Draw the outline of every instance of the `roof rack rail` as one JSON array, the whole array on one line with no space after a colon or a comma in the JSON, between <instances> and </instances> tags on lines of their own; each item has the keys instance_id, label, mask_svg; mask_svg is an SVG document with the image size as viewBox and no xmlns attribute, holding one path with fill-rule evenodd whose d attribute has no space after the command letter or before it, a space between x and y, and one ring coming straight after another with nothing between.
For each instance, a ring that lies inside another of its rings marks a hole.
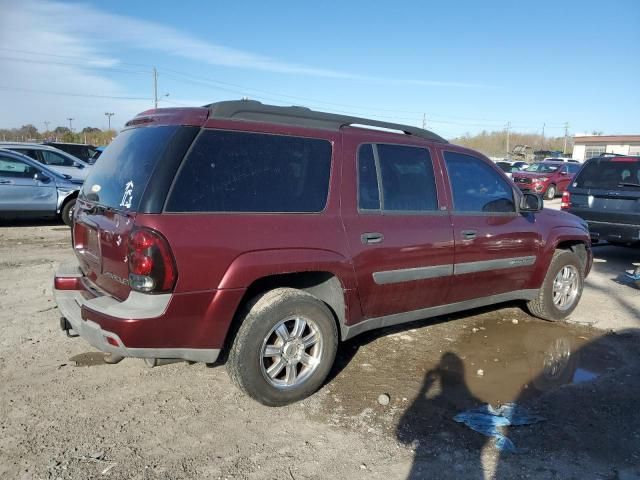
<instances>
[{"instance_id":1,"label":"roof rack rail","mask_svg":"<svg viewBox=\"0 0 640 480\"><path fill-rule=\"evenodd\" d=\"M252 100L241 100L237 101L223 101L203 106L209 109L209 118L223 118L304 126L305 127L338 130L347 126L366 126L399 131L405 134L432 141L443 143L449 143L445 139L430 131L411 126L369 119L315 111L306 107L296 106L285 107L281 106L268 105Z\"/></svg>"}]
</instances>

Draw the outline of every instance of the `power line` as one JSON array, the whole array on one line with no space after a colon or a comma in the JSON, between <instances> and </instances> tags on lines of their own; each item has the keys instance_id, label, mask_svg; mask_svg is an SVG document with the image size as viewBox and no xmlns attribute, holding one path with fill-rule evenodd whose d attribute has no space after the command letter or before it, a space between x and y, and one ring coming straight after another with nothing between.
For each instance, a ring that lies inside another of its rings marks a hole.
<instances>
[{"instance_id":1,"label":"power line","mask_svg":"<svg viewBox=\"0 0 640 480\"><path fill-rule=\"evenodd\" d=\"M260 95L253 95L254 98L260 98L281 103L286 103L290 101L285 99L303 100L315 104L322 104L336 106L341 110L331 109L340 113L363 116L373 116L381 118L410 121L414 123L420 123L423 112L414 111L394 110L361 106L331 102L304 97L271 92L264 90L221 81L206 77L187 74L170 69L160 69L165 75L177 80L208 86L215 86L215 88L224 91L228 91L242 95L246 95L247 91L251 91L260 93ZM504 124L503 120L474 119L485 123L480 124L476 123L448 121L442 120L438 121L434 120L429 120L433 123L474 126L492 126L487 123L495 123L494 127L498 127ZM420 116L412 117L393 115L372 114L353 111L350 109L381 112L391 112L415 114ZM470 119L468 118L445 115L429 112L429 117L451 118Z\"/></svg>"},{"instance_id":2,"label":"power line","mask_svg":"<svg viewBox=\"0 0 640 480\"><path fill-rule=\"evenodd\" d=\"M127 73L142 74L140 73L148 74L149 70L137 70L127 69L109 66L104 66L87 63L81 63L61 62L46 60L25 59L12 57L2 56L0 54L0 59L14 62L34 64L46 64L62 66L72 66L81 67L87 69L104 70Z\"/></svg>"},{"instance_id":3,"label":"power line","mask_svg":"<svg viewBox=\"0 0 640 480\"><path fill-rule=\"evenodd\" d=\"M53 95L70 96L76 97L95 98L100 98L122 100L152 100L147 97L116 96L95 94L83 94L79 93L63 92L41 90L4 86L0 86L0 90L9 91L17 91L29 93L33 93Z\"/></svg>"},{"instance_id":4,"label":"power line","mask_svg":"<svg viewBox=\"0 0 640 480\"><path fill-rule=\"evenodd\" d=\"M86 60L86 57L82 56L76 56L55 54L46 52L37 52L28 50L14 49L10 48L0 47L0 51L4 51L25 54L43 56L49 57L64 58L82 60ZM118 64L123 65L135 66L140 67L151 68L150 65L134 63L118 62Z\"/></svg>"}]
</instances>

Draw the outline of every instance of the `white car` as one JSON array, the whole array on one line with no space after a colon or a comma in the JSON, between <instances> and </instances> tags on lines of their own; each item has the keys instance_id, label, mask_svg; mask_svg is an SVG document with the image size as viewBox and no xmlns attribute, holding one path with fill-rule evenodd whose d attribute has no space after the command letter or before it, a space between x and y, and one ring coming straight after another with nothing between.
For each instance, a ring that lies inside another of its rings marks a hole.
<instances>
[{"instance_id":1,"label":"white car","mask_svg":"<svg viewBox=\"0 0 640 480\"><path fill-rule=\"evenodd\" d=\"M35 143L4 142L0 142L0 148L11 150L25 155L61 174L70 176L74 180L84 180L90 171L91 165L67 153L53 147Z\"/></svg>"}]
</instances>

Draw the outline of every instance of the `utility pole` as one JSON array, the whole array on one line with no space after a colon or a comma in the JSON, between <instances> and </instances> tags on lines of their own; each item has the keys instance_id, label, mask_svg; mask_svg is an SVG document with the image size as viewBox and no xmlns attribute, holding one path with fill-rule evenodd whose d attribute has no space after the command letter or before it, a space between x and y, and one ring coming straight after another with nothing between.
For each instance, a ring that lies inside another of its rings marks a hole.
<instances>
[{"instance_id":1,"label":"utility pole","mask_svg":"<svg viewBox=\"0 0 640 480\"><path fill-rule=\"evenodd\" d=\"M154 96L154 108L157 109L158 107L158 92L157 83L158 73L156 67L153 67L153 76Z\"/></svg>"},{"instance_id":2,"label":"utility pole","mask_svg":"<svg viewBox=\"0 0 640 480\"><path fill-rule=\"evenodd\" d=\"M422 129L426 129L426 113L423 113L422 124Z\"/></svg>"},{"instance_id":3,"label":"utility pole","mask_svg":"<svg viewBox=\"0 0 640 480\"><path fill-rule=\"evenodd\" d=\"M72 123L72 122L74 119L75 118L68 117L67 119L69 122L69 127L72 132L73 132Z\"/></svg>"},{"instance_id":4,"label":"utility pole","mask_svg":"<svg viewBox=\"0 0 640 480\"><path fill-rule=\"evenodd\" d=\"M104 115L107 116L108 120L108 127L109 131L111 129L110 125L110 121L111 117L115 114L112 112L105 112Z\"/></svg>"},{"instance_id":5,"label":"utility pole","mask_svg":"<svg viewBox=\"0 0 640 480\"><path fill-rule=\"evenodd\" d=\"M50 122L49 121L45 121L43 122L44 124L47 132L48 130L49 132L49 126Z\"/></svg>"},{"instance_id":6,"label":"utility pole","mask_svg":"<svg viewBox=\"0 0 640 480\"><path fill-rule=\"evenodd\" d=\"M506 158L509 159L510 145L510 134L511 122L509 121L506 126Z\"/></svg>"},{"instance_id":7,"label":"utility pole","mask_svg":"<svg viewBox=\"0 0 640 480\"><path fill-rule=\"evenodd\" d=\"M545 133L545 129L546 123L543 123L542 130L541 151L542 150L544 149Z\"/></svg>"},{"instance_id":8,"label":"utility pole","mask_svg":"<svg viewBox=\"0 0 640 480\"><path fill-rule=\"evenodd\" d=\"M563 154L566 154L567 146L568 131L569 127L569 123L567 122L565 122L564 127L565 132L564 135L564 141Z\"/></svg>"}]
</instances>

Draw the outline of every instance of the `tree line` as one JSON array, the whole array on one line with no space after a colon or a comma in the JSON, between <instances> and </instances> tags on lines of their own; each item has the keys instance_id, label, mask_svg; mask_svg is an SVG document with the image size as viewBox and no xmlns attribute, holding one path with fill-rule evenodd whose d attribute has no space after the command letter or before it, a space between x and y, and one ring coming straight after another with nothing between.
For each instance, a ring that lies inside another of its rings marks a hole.
<instances>
[{"instance_id":1,"label":"tree line","mask_svg":"<svg viewBox=\"0 0 640 480\"><path fill-rule=\"evenodd\" d=\"M108 145L113 139L117 135L117 131L113 129L103 130L93 127L84 127L81 131L75 132L68 127L60 126L50 130L40 131L32 124L27 124L19 128L5 129L0 129L0 140L5 141L30 142L56 141L60 142L85 143L100 146Z\"/></svg>"},{"instance_id":2,"label":"tree line","mask_svg":"<svg viewBox=\"0 0 640 480\"><path fill-rule=\"evenodd\" d=\"M481 152L490 157L506 157L507 151L507 131L495 131L489 132L484 130L476 135L472 135L468 133L456 138L450 140L452 143L461 145ZM509 151L512 152L514 147L518 145L525 145L530 147L534 150L558 151L562 152L564 147L564 136L556 137L543 136L539 134L530 134L510 132L509 137ZM566 153L571 153L573 146L573 138L568 136Z\"/></svg>"}]
</instances>

